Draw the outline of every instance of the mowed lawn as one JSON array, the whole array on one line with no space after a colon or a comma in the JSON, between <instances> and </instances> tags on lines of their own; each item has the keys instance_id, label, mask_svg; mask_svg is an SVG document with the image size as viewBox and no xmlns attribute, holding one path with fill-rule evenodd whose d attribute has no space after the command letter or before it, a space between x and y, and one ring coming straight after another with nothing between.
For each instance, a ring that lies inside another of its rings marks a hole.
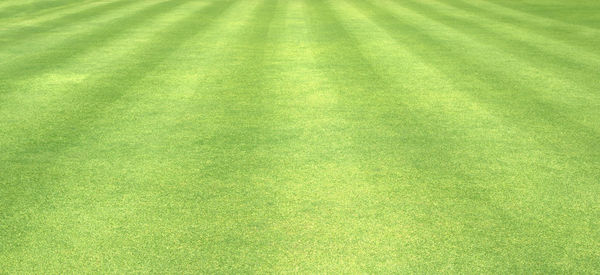
<instances>
[{"instance_id":1,"label":"mowed lawn","mask_svg":"<svg viewBox=\"0 0 600 275\"><path fill-rule=\"evenodd\" d=\"M593 0L25 0L0 0L0 273L465 273L596 273L600 271L600 1Z\"/></svg>"}]
</instances>

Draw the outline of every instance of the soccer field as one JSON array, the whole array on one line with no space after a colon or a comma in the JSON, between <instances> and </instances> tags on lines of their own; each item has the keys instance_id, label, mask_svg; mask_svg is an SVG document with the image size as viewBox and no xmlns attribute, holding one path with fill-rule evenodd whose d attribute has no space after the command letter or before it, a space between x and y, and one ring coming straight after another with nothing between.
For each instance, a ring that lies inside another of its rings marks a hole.
<instances>
[{"instance_id":1,"label":"soccer field","mask_svg":"<svg viewBox=\"0 0 600 275\"><path fill-rule=\"evenodd\" d=\"M415 273L579 274L600 272L600 1L594 0L64 0L0 0L0 273L68 274L101 273Z\"/></svg>"}]
</instances>

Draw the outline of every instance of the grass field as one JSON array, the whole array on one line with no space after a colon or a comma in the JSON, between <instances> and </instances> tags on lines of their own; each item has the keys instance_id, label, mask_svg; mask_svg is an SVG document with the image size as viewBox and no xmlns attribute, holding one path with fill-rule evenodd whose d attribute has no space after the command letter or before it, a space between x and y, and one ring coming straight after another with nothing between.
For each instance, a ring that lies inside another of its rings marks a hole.
<instances>
[{"instance_id":1,"label":"grass field","mask_svg":"<svg viewBox=\"0 0 600 275\"><path fill-rule=\"evenodd\" d=\"M0 273L318 273L600 273L600 1L590 0L22 0L0 0Z\"/></svg>"}]
</instances>

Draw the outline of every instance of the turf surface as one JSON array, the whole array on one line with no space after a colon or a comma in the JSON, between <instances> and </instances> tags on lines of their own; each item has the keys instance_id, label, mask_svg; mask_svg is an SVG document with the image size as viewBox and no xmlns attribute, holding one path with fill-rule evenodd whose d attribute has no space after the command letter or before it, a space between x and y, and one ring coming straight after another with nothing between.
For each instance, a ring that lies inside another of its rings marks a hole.
<instances>
[{"instance_id":1,"label":"turf surface","mask_svg":"<svg viewBox=\"0 0 600 275\"><path fill-rule=\"evenodd\" d=\"M134 1L5 0L0 3L0 273L127 273L131 272L328 273L592 273L600 271L600 33L600 2L593 0L163 0Z\"/></svg>"}]
</instances>

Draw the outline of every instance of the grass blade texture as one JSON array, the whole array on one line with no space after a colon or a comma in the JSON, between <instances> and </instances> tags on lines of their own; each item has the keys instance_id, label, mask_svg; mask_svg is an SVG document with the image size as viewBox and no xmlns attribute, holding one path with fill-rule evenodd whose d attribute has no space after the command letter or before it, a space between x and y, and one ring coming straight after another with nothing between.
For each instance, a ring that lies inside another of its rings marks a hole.
<instances>
[{"instance_id":1,"label":"grass blade texture","mask_svg":"<svg viewBox=\"0 0 600 275\"><path fill-rule=\"evenodd\" d=\"M460 273L591 274L600 270L600 2L591 0L11 0L0 1L0 274L119 273Z\"/></svg>"}]
</instances>

